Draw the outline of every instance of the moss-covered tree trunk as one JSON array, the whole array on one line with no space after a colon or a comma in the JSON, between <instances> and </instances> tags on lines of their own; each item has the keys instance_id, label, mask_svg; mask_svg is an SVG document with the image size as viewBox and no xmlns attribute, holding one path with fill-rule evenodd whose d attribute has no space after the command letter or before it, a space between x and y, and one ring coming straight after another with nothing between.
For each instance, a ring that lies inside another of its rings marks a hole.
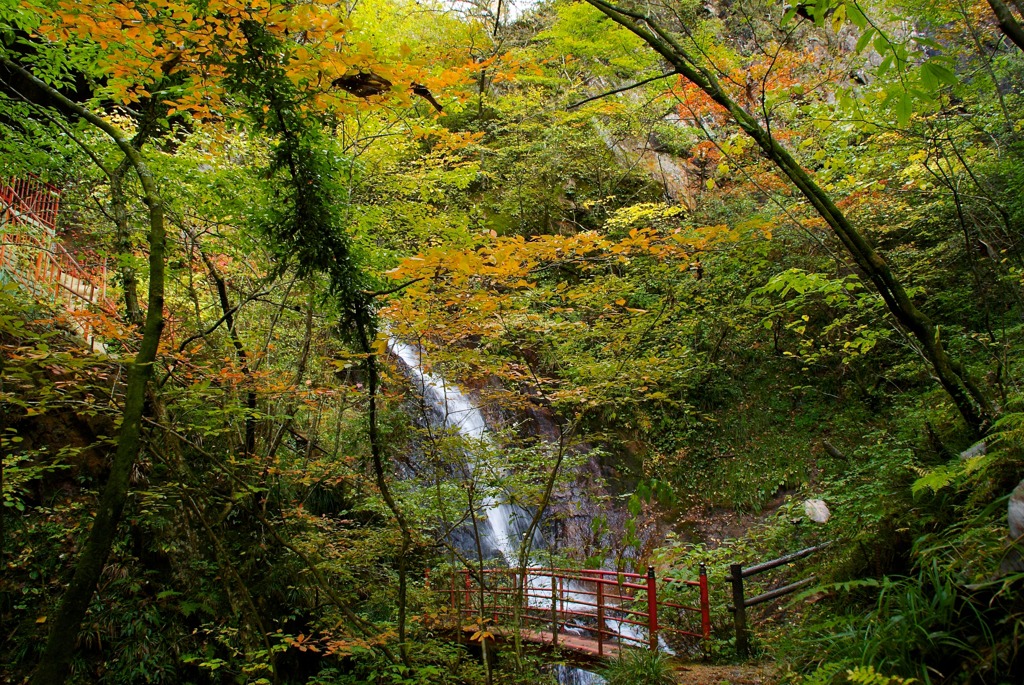
<instances>
[{"instance_id":1,"label":"moss-covered tree trunk","mask_svg":"<svg viewBox=\"0 0 1024 685\"><path fill-rule=\"evenodd\" d=\"M399 584L398 593L397 624L400 654L404 664L410 667L409 648L407 640L408 556L413 546L412 530L389 485L384 465L383 447L379 433L377 399L379 384L379 373L377 358L372 346L373 329L370 323L370 304L361 303L356 306L355 323L360 344L365 356L364 367L367 375L368 387L368 431L373 469L378 490L395 519L401 535L401 545L398 558Z\"/></svg>"},{"instance_id":2,"label":"moss-covered tree trunk","mask_svg":"<svg viewBox=\"0 0 1024 685\"><path fill-rule=\"evenodd\" d=\"M134 326L142 325L144 321L138 297L138 279L134 268L131 263L132 251L131 232L129 222L127 201L124 189L124 177L131 165L131 161L127 156L109 175L111 194L111 205L112 215L115 225L115 248L122 258L118 267L125 305L125 316L128 322Z\"/></svg>"},{"instance_id":3,"label":"moss-covered tree trunk","mask_svg":"<svg viewBox=\"0 0 1024 685\"><path fill-rule=\"evenodd\" d=\"M137 459L142 445L142 422L147 388L163 327L165 238L164 209L154 180L140 154L118 130L95 114L68 99L10 61L3 58L3 65L14 74L30 83L67 117L84 119L110 136L129 160L140 180L149 212L149 277L148 306L138 352L128 369L122 421L113 462L87 539L76 560L73 577L59 604L56 614L49 622L50 630L41 660L31 678L31 685L57 685L64 682L80 628L112 546L127 498L131 470Z\"/></svg>"}]
</instances>

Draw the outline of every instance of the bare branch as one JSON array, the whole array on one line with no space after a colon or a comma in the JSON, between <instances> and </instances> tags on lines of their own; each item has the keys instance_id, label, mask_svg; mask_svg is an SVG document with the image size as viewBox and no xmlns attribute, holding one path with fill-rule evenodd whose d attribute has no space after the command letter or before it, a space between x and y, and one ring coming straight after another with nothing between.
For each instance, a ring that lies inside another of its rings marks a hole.
<instances>
[{"instance_id":1,"label":"bare branch","mask_svg":"<svg viewBox=\"0 0 1024 685\"><path fill-rule=\"evenodd\" d=\"M654 81L670 77L679 73L677 70L672 70L662 74L625 86L611 90L601 94L593 96L569 105L566 109L571 110L593 101L612 95L626 91L645 85Z\"/></svg>"}]
</instances>

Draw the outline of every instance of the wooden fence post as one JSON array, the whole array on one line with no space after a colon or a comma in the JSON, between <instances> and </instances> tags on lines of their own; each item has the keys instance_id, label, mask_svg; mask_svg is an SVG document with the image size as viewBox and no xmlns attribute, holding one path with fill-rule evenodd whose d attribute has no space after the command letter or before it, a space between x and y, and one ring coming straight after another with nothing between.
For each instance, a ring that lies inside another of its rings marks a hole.
<instances>
[{"instance_id":1,"label":"wooden fence post","mask_svg":"<svg viewBox=\"0 0 1024 685\"><path fill-rule=\"evenodd\" d=\"M501 573L494 573L491 582L491 598L492 620L494 625L496 625L498 621L498 613L500 598L502 595L501 583L502 575Z\"/></svg>"},{"instance_id":2,"label":"wooden fence post","mask_svg":"<svg viewBox=\"0 0 1024 685\"><path fill-rule=\"evenodd\" d=\"M604 653L603 639L604 623L604 590L603 575L599 573L597 575L596 601L597 607L597 627L598 655L603 657Z\"/></svg>"},{"instance_id":3,"label":"wooden fence post","mask_svg":"<svg viewBox=\"0 0 1024 685\"><path fill-rule=\"evenodd\" d=\"M462 619L462 612L461 603L462 601L461 592L457 591L456 583L457 573L453 568L450 577L451 607L454 613L454 617L456 634L456 640L458 644L462 644L463 640Z\"/></svg>"},{"instance_id":4,"label":"wooden fence post","mask_svg":"<svg viewBox=\"0 0 1024 685\"><path fill-rule=\"evenodd\" d=\"M747 658L749 654L748 633L746 619L746 611L743 583L743 568L741 564L732 564L730 566L733 601L733 607L737 653L742 658Z\"/></svg>"}]
</instances>

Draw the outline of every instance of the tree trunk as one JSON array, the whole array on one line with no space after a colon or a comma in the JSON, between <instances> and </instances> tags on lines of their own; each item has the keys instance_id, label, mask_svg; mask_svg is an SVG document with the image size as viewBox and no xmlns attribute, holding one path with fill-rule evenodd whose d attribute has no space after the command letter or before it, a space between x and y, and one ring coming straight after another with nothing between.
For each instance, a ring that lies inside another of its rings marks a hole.
<instances>
[{"instance_id":1,"label":"tree trunk","mask_svg":"<svg viewBox=\"0 0 1024 685\"><path fill-rule=\"evenodd\" d=\"M4 66L42 92L67 116L84 119L110 136L129 160L140 180L149 212L149 276L148 307L138 353L128 369L122 421L109 477L104 487L88 538L77 558L73 577L58 606L40 662L30 680L31 685L58 685L64 681L83 618L91 601L110 551L127 497L131 471L141 448L141 428L147 388L163 327L165 234L163 205L154 180L140 154L118 130L90 111L71 101L9 60L0 57Z\"/></svg>"},{"instance_id":2,"label":"tree trunk","mask_svg":"<svg viewBox=\"0 0 1024 685\"><path fill-rule=\"evenodd\" d=\"M383 499L395 518L400 531L401 539L398 562L399 581L397 629L401 659L407 668L411 666L407 641L407 592L408 556L413 542L411 529L388 484L384 464L384 458L378 427L377 404L377 395L379 383L379 372L376 356L372 349L370 314L370 307L367 302L356 303L355 324L361 347L365 355L364 367L367 373L368 399L368 431L372 462L376 483Z\"/></svg>"},{"instance_id":3,"label":"tree trunk","mask_svg":"<svg viewBox=\"0 0 1024 685\"><path fill-rule=\"evenodd\" d=\"M1001 0L988 0L988 3L992 9L995 15L1001 30L1019 49L1024 50L1024 29L1016 19L1007 5Z\"/></svg>"},{"instance_id":4,"label":"tree trunk","mask_svg":"<svg viewBox=\"0 0 1024 685\"><path fill-rule=\"evenodd\" d=\"M127 156L109 175L111 198L111 206L115 227L115 248L122 260L118 267L123 293L127 321L134 326L139 326L144 322L138 296L136 272L131 263L132 255L131 233L128 219L127 202L123 186L124 175L131 165L131 160Z\"/></svg>"},{"instance_id":5,"label":"tree trunk","mask_svg":"<svg viewBox=\"0 0 1024 685\"><path fill-rule=\"evenodd\" d=\"M231 305L226 281L217 270L213 262L202 249L197 236L193 235L191 237L207 270L210 277L214 282L226 327L248 387L246 393L246 411L244 423L244 457L251 457L255 451L255 442L257 397L251 370L249 364L249 357L236 328L234 314L236 310Z\"/></svg>"}]
</instances>

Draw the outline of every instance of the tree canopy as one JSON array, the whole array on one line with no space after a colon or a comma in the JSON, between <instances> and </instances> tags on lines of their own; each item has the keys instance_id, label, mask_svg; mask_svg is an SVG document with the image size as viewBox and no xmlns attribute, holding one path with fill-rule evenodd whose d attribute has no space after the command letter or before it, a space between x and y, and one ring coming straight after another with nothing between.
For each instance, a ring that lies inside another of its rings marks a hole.
<instances>
[{"instance_id":1,"label":"tree canopy","mask_svg":"<svg viewBox=\"0 0 1024 685\"><path fill-rule=\"evenodd\" d=\"M758 657L780 683L1016 682L1021 675L1020 507L1024 290L1024 48L1020 2L950 0L661 2L551 0L532 4L390 0L0 0L0 551L1 679L37 683L556 683L557 657L525 647L516 623L484 605L453 612L456 582L486 584L486 568L540 565L690 577L710 568L713 638L670 644L678 658L731 659L728 570L828 541L825 552L780 570L773 588L813 575L816 583L783 611L771 602L751 611ZM611 682L662 662L635 659L608 671ZM55 225L40 212L59 203Z\"/></svg>"}]
</instances>

